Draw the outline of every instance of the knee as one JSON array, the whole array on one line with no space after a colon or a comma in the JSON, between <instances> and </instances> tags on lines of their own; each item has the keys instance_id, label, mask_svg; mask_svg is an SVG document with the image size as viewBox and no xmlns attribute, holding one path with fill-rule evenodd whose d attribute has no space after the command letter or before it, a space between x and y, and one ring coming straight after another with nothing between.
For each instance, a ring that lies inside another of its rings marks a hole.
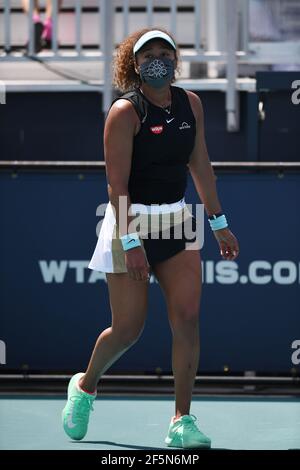
<instances>
[{"instance_id":1,"label":"knee","mask_svg":"<svg viewBox=\"0 0 300 470\"><path fill-rule=\"evenodd\" d=\"M114 335L117 339L118 343L125 349L129 348L137 342L142 334L144 327L144 325L135 325L125 324L123 325L119 325L116 327L112 329Z\"/></svg>"},{"instance_id":2,"label":"knee","mask_svg":"<svg viewBox=\"0 0 300 470\"><path fill-rule=\"evenodd\" d=\"M198 331L199 317L199 305L191 303L184 305L177 305L170 313L170 322L173 333L183 333L186 331L190 332L191 331Z\"/></svg>"}]
</instances>

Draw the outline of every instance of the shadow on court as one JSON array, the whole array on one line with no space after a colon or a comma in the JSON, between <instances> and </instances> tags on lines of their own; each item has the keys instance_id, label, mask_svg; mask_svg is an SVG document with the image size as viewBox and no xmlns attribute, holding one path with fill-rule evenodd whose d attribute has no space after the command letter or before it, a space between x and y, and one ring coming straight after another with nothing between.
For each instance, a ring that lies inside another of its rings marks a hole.
<instances>
[{"instance_id":1,"label":"shadow on court","mask_svg":"<svg viewBox=\"0 0 300 470\"><path fill-rule=\"evenodd\" d=\"M71 441L73 445L74 444L90 444L99 445L110 446L121 448L131 449L136 450L166 450L166 447L154 447L137 445L123 444L123 443L108 441L81 441L77 442Z\"/></svg>"}]
</instances>

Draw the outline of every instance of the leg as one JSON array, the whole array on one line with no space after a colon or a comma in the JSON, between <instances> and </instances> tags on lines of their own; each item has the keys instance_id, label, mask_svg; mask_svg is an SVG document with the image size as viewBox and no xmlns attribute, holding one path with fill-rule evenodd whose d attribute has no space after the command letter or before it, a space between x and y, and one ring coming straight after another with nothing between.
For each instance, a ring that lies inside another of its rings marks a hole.
<instances>
[{"instance_id":1,"label":"leg","mask_svg":"<svg viewBox=\"0 0 300 470\"><path fill-rule=\"evenodd\" d=\"M137 341L143 329L147 311L147 305L148 283L132 280L126 272L121 274L107 274L107 279L109 291L112 316L112 325L101 333L97 341L86 372L80 383L81 387L85 390L93 393L101 376L126 350Z\"/></svg>"},{"instance_id":2,"label":"leg","mask_svg":"<svg viewBox=\"0 0 300 470\"><path fill-rule=\"evenodd\" d=\"M36 53L40 52L42 48L41 40L41 36L43 31L43 25L41 21L39 7L39 2L38 0L34 0L34 5L33 14L32 18L34 31L33 30L34 36L34 46L33 51ZM29 14L29 0L22 0L22 6L24 11L28 14ZM26 46L28 52L28 42Z\"/></svg>"},{"instance_id":3,"label":"leg","mask_svg":"<svg viewBox=\"0 0 300 470\"><path fill-rule=\"evenodd\" d=\"M48 19L52 18L52 10L53 12L52 3L53 3L52 0L47 0L46 5L46 18ZM62 0L58 0L58 12L60 9L62 4Z\"/></svg>"},{"instance_id":4,"label":"leg","mask_svg":"<svg viewBox=\"0 0 300 470\"><path fill-rule=\"evenodd\" d=\"M43 47L46 48L51 48L52 46L52 31L53 27L52 23L53 7L52 3L53 4L52 0L47 0L46 5L46 11L44 23L44 27L42 35ZM58 0L57 7L59 13L62 4L62 0Z\"/></svg>"},{"instance_id":5,"label":"leg","mask_svg":"<svg viewBox=\"0 0 300 470\"><path fill-rule=\"evenodd\" d=\"M175 383L175 417L178 418L181 416L189 414L193 388L199 361L199 314L201 290L201 267L200 252L197 250L184 250L165 261L157 264L153 270L165 295L168 310L169 320L173 337L172 360L172 365Z\"/></svg>"},{"instance_id":6,"label":"leg","mask_svg":"<svg viewBox=\"0 0 300 470\"><path fill-rule=\"evenodd\" d=\"M22 5L24 12L28 14L29 12L29 0L22 0ZM34 9L33 14L38 16L39 14L39 2L40 1L36 0L34 2Z\"/></svg>"},{"instance_id":7,"label":"leg","mask_svg":"<svg viewBox=\"0 0 300 470\"><path fill-rule=\"evenodd\" d=\"M52 18L52 0L47 0L46 3L46 15L45 15L47 19Z\"/></svg>"}]
</instances>

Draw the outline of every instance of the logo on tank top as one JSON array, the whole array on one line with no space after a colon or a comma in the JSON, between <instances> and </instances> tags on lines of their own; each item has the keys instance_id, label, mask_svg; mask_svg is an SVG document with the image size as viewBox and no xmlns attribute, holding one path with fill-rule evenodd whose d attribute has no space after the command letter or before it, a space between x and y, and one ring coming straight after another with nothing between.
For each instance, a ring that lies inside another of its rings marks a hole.
<instances>
[{"instance_id":1,"label":"logo on tank top","mask_svg":"<svg viewBox=\"0 0 300 470\"><path fill-rule=\"evenodd\" d=\"M179 128L180 130L189 129L192 127L186 122L182 122L181 126Z\"/></svg>"},{"instance_id":2,"label":"logo on tank top","mask_svg":"<svg viewBox=\"0 0 300 470\"><path fill-rule=\"evenodd\" d=\"M150 129L152 133L158 135L156 134L161 134L163 131L163 125L158 125L150 127Z\"/></svg>"}]
</instances>

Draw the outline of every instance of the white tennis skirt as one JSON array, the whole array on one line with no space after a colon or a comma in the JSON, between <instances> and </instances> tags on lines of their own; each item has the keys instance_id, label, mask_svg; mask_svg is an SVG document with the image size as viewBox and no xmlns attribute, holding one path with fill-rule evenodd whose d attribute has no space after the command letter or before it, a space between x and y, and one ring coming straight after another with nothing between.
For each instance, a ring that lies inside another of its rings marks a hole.
<instances>
[{"instance_id":1,"label":"white tennis skirt","mask_svg":"<svg viewBox=\"0 0 300 470\"><path fill-rule=\"evenodd\" d=\"M131 212L134 217L134 229L129 231L138 233L150 267L171 257L188 247L195 249L197 242L196 237L192 238L192 234L195 233L195 219L189 211L184 199L170 204L153 205L131 204ZM122 273L127 272L125 260L125 254L122 247L113 207L109 201L107 206L94 253L88 267L93 270L110 273Z\"/></svg>"}]
</instances>

